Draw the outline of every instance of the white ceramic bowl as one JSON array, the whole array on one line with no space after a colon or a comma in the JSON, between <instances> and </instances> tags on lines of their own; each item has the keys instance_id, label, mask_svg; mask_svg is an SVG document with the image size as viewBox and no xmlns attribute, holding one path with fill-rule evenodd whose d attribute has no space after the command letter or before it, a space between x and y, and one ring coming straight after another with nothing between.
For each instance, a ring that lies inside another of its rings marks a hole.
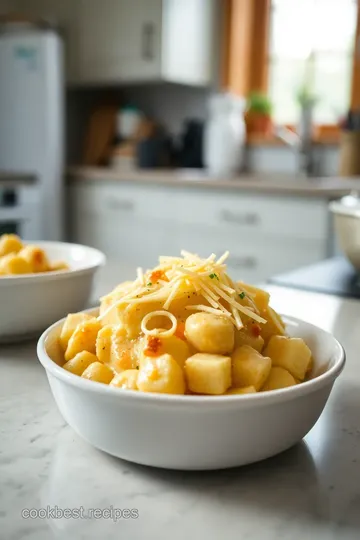
<instances>
[{"instance_id":1,"label":"white ceramic bowl","mask_svg":"<svg viewBox=\"0 0 360 540\"><path fill-rule=\"evenodd\" d=\"M44 273L0 277L0 343L7 343L38 336L48 326L70 312L76 312L86 308L90 297L96 270L105 263L105 256L98 250L80 245L57 242L36 242L46 253L51 261L60 260L68 263L70 270Z\"/></svg>"},{"instance_id":2,"label":"white ceramic bowl","mask_svg":"<svg viewBox=\"0 0 360 540\"><path fill-rule=\"evenodd\" d=\"M354 267L356 269L360 271L360 199L353 195L349 195L338 201L331 202L329 206L331 211L334 215L335 229L339 244L345 254Z\"/></svg>"},{"instance_id":3,"label":"white ceramic bowl","mask_svg":"<svg viewBox=\"0 0 360 540\"><path fill-rule=\"evenodd\" d=\"M63 321L54 324L40 338L37 351L40 361L46 370L53 395L61 413L66 421L77 433L94 446L110 454L136 463L164 468L190 470L220 469L243 465L267 458L285 450L301 440L316 423L326 403L335 380L343 369L345 358L344 349L332 335L310 324L291 318L285 318L289 335L303 337L314 354L313 379L294 387L264 393L226 396L180 396L160 394L151 394L114 388L81 378L66 371L57 364L61 356L58 340Z\"/></svg>"}]
</instances>

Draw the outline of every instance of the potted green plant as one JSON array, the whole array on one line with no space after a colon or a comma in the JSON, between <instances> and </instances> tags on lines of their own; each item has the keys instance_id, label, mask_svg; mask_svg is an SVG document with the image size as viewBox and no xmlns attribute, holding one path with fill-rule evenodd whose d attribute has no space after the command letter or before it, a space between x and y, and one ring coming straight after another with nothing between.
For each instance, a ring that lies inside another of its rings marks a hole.
<instances>
[{"instance_id":1,"label":"potted green plant","mask_svg":"<svg viewBox=\"0 0 360 540\"><path fill-rule=\"evenodd\" d=\"M272 135L273 126L272 123L272 113L273 107L271 101L267 95L259 92L253 92L248 96L247 105L247 111L245 115L245 118L248 134L260 134L266 136Z\"/></svg>"}]
</instances>

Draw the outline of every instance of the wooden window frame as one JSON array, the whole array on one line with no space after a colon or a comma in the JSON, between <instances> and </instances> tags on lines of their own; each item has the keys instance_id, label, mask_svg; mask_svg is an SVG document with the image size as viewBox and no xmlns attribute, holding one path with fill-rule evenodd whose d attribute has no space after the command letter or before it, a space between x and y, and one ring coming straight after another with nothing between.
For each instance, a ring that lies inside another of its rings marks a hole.
<instances>
[{"instance_id":1,"label":"wooden window frame","mask_svg":"<svg viewBox=\"0 0 360 540\"><path fill-rule=\"evenodd\" d=\"M228 90L238 95L246 96L252 91L258 91L266 93L268 89L270 16L271 18L271 0L223 0L225 16L224 21L225 26L224 33L226 37L224 59L223 86ZM358 6L352 76L350 108L360 110L360 0L356 0ZM316 125L316 133L315 140L320 143L327 144L338 143L340 135L340 128L337 124ZM294 129L294 125L289 127Z\"/></svg>"}]
</instances>

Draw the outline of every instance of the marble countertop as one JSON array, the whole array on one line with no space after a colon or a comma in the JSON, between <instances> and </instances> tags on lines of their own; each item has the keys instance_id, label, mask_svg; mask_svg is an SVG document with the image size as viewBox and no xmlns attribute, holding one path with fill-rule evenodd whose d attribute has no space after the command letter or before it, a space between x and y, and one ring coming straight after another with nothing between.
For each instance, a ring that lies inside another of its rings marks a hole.
<instances>
[{"instance_id":1,"label":"marble countertop","mask_svg":"<svg viewBox=\"0 0 360 540\"><path fill-rule=\"evenodd\" d=\"M70 167L67 172L70 181L89 181L126 182L149 185L149 184L193 188L200 188L243 191L283 195L296 195L310 197L335 198L343 196L354 190L360 192L360 178L323 177L319 178L309 178L288 174L280 173L245 175L236 177L232 179L210 178L202 171L188 170L142 170L118 171L103 167L79 167Z\"/></svg>"},{"instance_id":2,"label":"marble countertop","mask_svg":"<svg viewBox=\"0 0 360 540\"><path fill-rule=\"evenodd\" d=\"M321 418L302 443L281 455L258 464L225 471L185 473L147 468L113 458L93 448L68 427L55 406L44 371L36 357L35 342L0 348L0 536L2 540L100 539L149 540L171 539L242 540L358 540L360 536L360 366L359 361L360 339L359 327L360 302L275 287L268 287L273 294L273 306L283 312L303 318L333 332L347 350L347 362L344 372L336 384ZM110 510L99 519L56 518L54 513L69 508L87 513L91 509ZM108 268L102 276L96 294L102 294L121 279L122 275ZM114 521L115 509L132 509L139 517ZM32 508L45 518L26 518Z\"/></svg>"}]
</instances>

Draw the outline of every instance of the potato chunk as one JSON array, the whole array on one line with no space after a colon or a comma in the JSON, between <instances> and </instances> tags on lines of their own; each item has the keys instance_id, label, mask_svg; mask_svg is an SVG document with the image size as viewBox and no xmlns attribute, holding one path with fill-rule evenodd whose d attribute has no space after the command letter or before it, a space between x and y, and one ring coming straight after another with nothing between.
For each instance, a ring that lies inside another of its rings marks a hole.
<instances>
[{"instance_id":1,"label":"potato chunk","mask_svg":"<svg viewBox=\"0 0 360 540\"><path fill-rule=\"evenodd\" d=\"M260 324L261 328L261 334L266 344L273 335L285 335L286 333L284 324L279 314L277 314L269 305L265 310L260 312L261 317L262 317L268 322L265 324Z\"/></svg>"},{"instance_id":2,"label":"potato chunk","mask_svg":"<svg viewBox=\"0 0 360 540\"><path fill-rule=\"evenodd\" d=\"M247 394L252 393L256 393L256 390L254 386L246 386L248 387L238 388L233 388L227 391L226 394L227 395Z\"/></svg>"},{"instance_id":3,"label":"potato chunk","mask_svg":"<svg viewBox=\"0 0 360 540\"><path fill-rule=\"evenodd\" d=\"M40 247L33 245L27 245L19 252L19 256L20 256L27 261L31 268L31 271L35 273L45 272L49 270L50 265L46 255L44 251Z\"/></svg>"},{"instance_id":4,"label":"potato chunk","mask_svg":"<svg viewBox=\"0 0 360 540\"><path fill-rule=\"evenodd\" d=\"M269 375L271 367L271 359L267 357L262 356L259 352L247 345L243 345L235 350L232 356L232 371L233 387L239 387L254 386L257 391L262 387Z\"/></svg>"},{"instance_id":5,"label":"potato chunk","mask_svg":"<svg viewBox=\"0 0 360 540\"><path fill-rule=\"evenodd\" d=\"M187 319L185 325L185 337L194 348L200 352L212 354L222 354L231 353L234 347L234 327L231 321L225 317L220 316L209 313L200 313L191 314Z\"/></svg>"},{"instance_id":6,"label":"potato chunk","mask_svg":"<svg viewBox=\"0 0 360 540\"><path fill-rule=\"evenodd\" d=\"M16 254L11 253L0 258L0 270L3 274L8 275L13 275L28 274L32 271L30 266L27 261L23 259L23 258Z\"/></svg>"},{"instance_id":7,"label":"potato chunk","mask_svg":"<svg viewBox=\"0 0 360 540\"><path fill-rule=\"evenodd\" d=\"M249 327L246 327L240 330L235 330L235 348L244 345L248 345L259 352L261 352L264 346L264 340L260 335L256 335L250 330L254 325L250 324ZM255 326L258 327L258 325Z\"/></svg>"},{"instance_id":8,"label":"potato chunk","mask_svg":"<svg viewBox=\"0 0 360 540\"><path fill-rule=\"evenodd\" d=\"M286 370L281 367L276 367L271 368L270 374L265 384L262 389L263 391L267 391L279 389L288 387L292 386L296 384L294 377Z\"/></svg>"},{"instance_id":9,"label":"potato chunk","mask_svg":"<svg viewBox=\"0 0 360 540\"><path fill-rule=\"evenodd\" d=\"M138 390L137 383L139 372L137 369L129 369L115 375L110 384L112 386L119 388L134 390Z\"/></svg>"},{"instance_id":10,"label":"potato chunk","mask_svg":"<svg viewBox=\"0 0 360 540\"><path fill-rule=\"evenodd\" d=\"M20 239L17 235L13 234L4 234L0 236L0 257L12 253L17 253L22 249L23 245Z\"/></svg>"},{"instance_id":11,"label":"potato chunk","mask_svg":"<svg viewBox=\"0 0 360 540\"><path fill-rule=\"evenodd\" d=\"M197 353L186 360L185 365L185 370L187 385L190 391L202 394L219 395L224 394L231 385L231 361L230 357L218 355L201 353Z\"/></svg>"},{"instance_id":12,"label":"potato chunk","mask_svg":"<svg viewBox=\"0 0 360 540\"><path fill-rule=\"evenodd\" d=\"M270 295L267 291L263 290L251 285L242 282L238 282L239 287L245 291L249 293L249 295L253 301L260 312L266 310L269 304Z\"/></svg>"},{"instance_id":13,"label":"potato chunk","mask_svg":"<svg viewBox=\"0 0 360 540\"><path fill-rule=\"evenodd\" d=\"M83 351L87 351L91 353L95 354L96 350L96 341L97 335L101 328L101 324L96 319L92 319L83 322L78 325L69 340L68 345L66 349L65 356L65 360L67 361L73 358L78 353Z\"/></svg>"},{"instance_id":14,"label":"potato chunk","mask_svg":"<svg viewBox=\"0 0 360 540\"><path fill-rule=\"evenodd\" d=\"M109 367L105 365L100 362L94 362L88 366L82 374L82 377L86 379L105 384L109 384L112 380L114 375L113 371Z\"/></svg>"},{"instance_id":15,"label":"potato chunk","mask_svg":"<svg viewBox=\"0 0 360 540\"><path fill-rule=\"evenodd\" d=\"M98 361L97 356L87 351L83 351L79 353L74 357L63 365L63 368L68 371L79 376L81 376L84 371L93 363Z\"/></svg>"},{"instance_id":16,"label":"potato chunk","mask_svg":"<svg viewBox=\"0 0 360 540\"><path fill-rule=\"evenodd\" d=\"M50 271L64 271L69 270L69 266L66 262L62 261L57 261L50 263L49 270Z\"/></svg>"},{"instance_id":17,"label":"potato chunk","mask_svg":"<svg viewBox=\"0 0 360 540\"><path fill-rule=\"evenodd\" d=\"M265 352L272 360L273 366L281 367L290 372L293 377L299 380L303 381L311 362L311 351L309 348L301 338L291 338L283 336L273 336L270 340L266 348Z\"/></svg>"},{"instance_id":18,"label":"potato chunk","mask_svg":"<svg viewBox=\"0 0 360 540\"><path fill-rule=\"evenodd\" d=\"M111 366L116 372L120 372L135 368L137 364L137 360L135 353L134 346L132 342L128 340L126 330L120 325L105 325L99 332L96 339L96 353L100 361Z\"/></svg>"},{"instance_id":19,"label":"potato chunk","mask_svg":"<svg viewBox=\"0 0 360 540\"><path fill-rule=\"evenodd\" d=\"M139 345L140 358L161 356L164 354L170 354L177 362L181 368L184 368L186 359L191 355L188 344L183 340L173 335L165 338L152 336L145 336Z\"/></svg>"},{"instance_id":20,"label":"potato chunk","mask_svg":"<svg viewBox=\"0 0 360 540\"><path fill-rule=\"evenodd\" d=\"M60 336L60 345L65 352L70 338L79 324L88 320L94 319L94 317L86 313L74 313L67 316L62 328Z\"/></svg>"},{"instance_id":21,"label":"potato chunk","mask_svg":"<svg viewBox=\"0 0 360 540\"><path fill-rule=\"evenodd\" d=\"M184 394L185 390L185 382L183 370L170 354L165 354L161 356L153 358L149 357L143 359L141 363L137 380L137 385L139 390L145 392L151 392L173 394Z\"/></svg>"}]
</instances>

